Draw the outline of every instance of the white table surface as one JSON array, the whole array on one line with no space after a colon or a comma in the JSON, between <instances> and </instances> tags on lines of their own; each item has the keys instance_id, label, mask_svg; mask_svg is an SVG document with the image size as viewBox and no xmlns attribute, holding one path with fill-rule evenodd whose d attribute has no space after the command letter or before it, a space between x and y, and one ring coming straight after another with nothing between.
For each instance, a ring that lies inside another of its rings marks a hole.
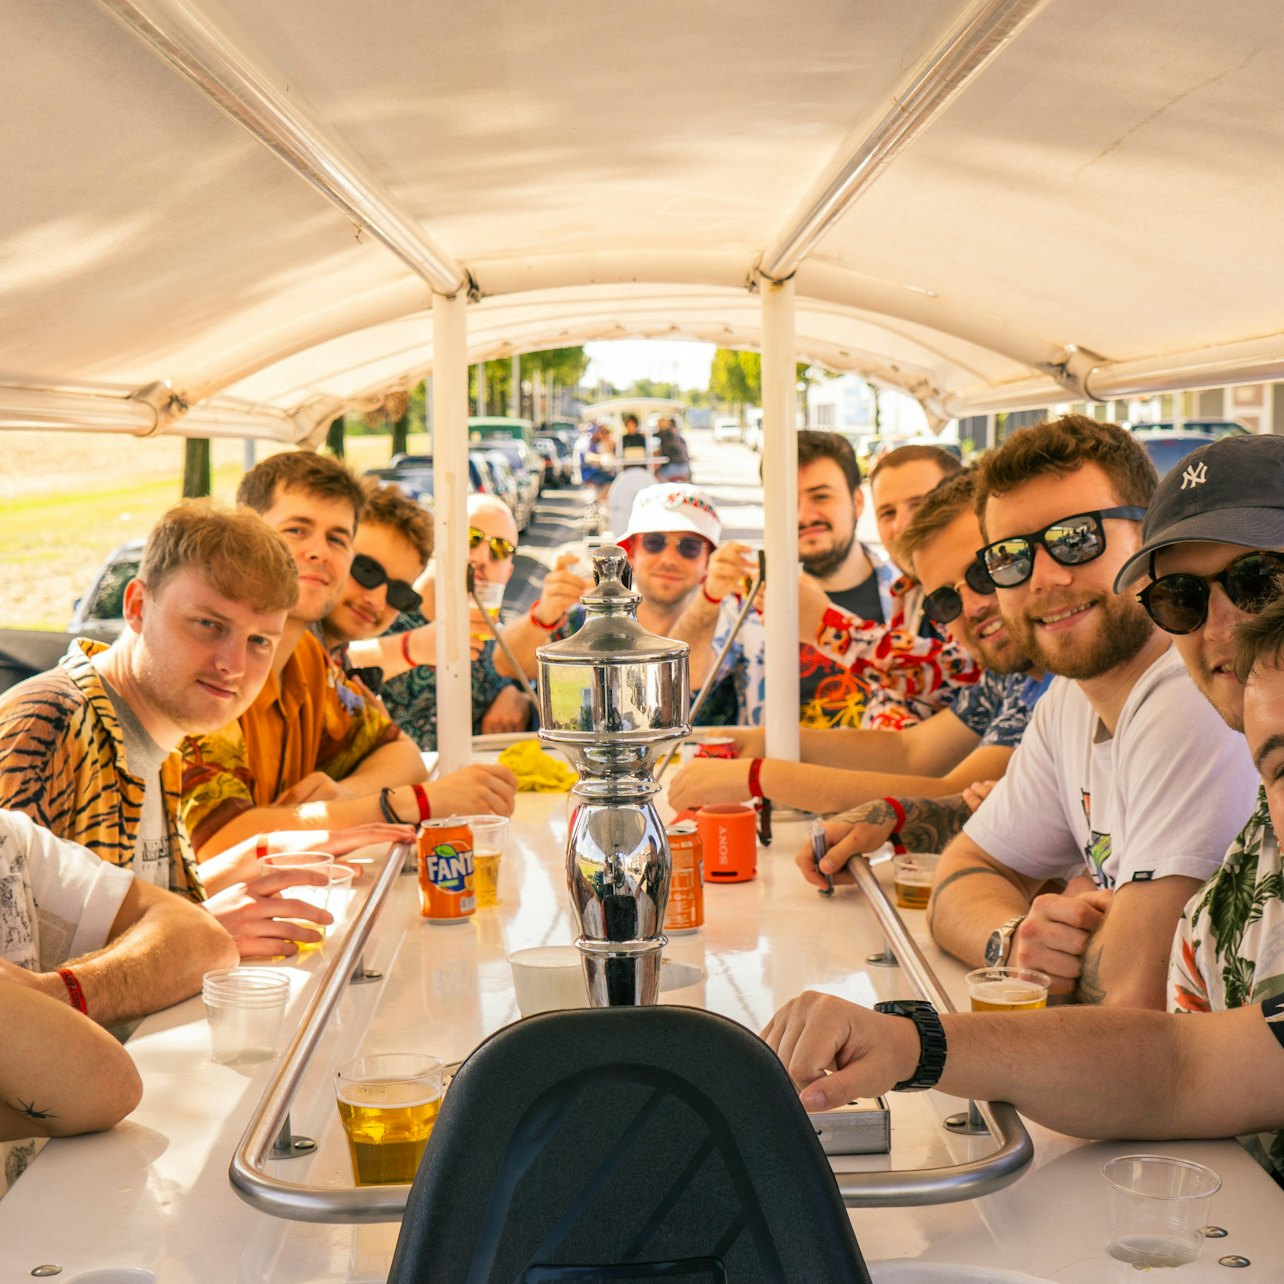
<instances>
[{"instance_id":1,"label":"white table surface","mask_svg":"<svg viewBox=\"0 0 1284 1284\"><path fill-rule=\"evenodd\" d=\"M59 1281L86 1284L311 1284L384 1280L397 1226L312 1225L275 1219L244 1204L227 1183L228 1163L271 1072L271 1064L237 1068L211 1063L203 1007L197 997L146 1020L128 1044L145 1080L145 1099L131 1118L108 1133L51 1142L0 1204L0 1282L23 1280L40 1263L62 1265ZM352 1184L329 1081L328 1067L357 1051L427 1049L447 1062L462 1059L485 1035L518 1018L505 954L523 946L569 942L574 934L562 870L566 832L564 795L522 795L501 877L501 906L458 926L433 926L419 918L414 878L401 878L374 932L366 963L385 972L384 981L347 992L295 1101L292 1124L321 1143L315 1155L274 1165L288 1180L343 1186ZM1105 1195L1099 1168L1108 1157L1137 1150L1186 1156L1212 1166L1224 1179L1211 1216L1230 1236L1206 1243L1200 1261L1165 1274L1174 1281L1284 1280L1284 1200L1270 1178L1234 1142L1084 1143L1032 1126L1037 1156L1031 1169L1006 1190L966 1203L918 1208L852 1210L852 1222L877 1280L881 1261L912 1258L922 1263L896 1279L937 1279L932 1263L974 1263L983 1273L956 1278L1000 1279L1000 1269L1075 1284L1136 1280L1137 1272L1105 1255ZM707 887L705 929L670 941L667 954L705 969L705 980L664 999L710 1008L757 1030L783 1002L805 987L827 989L864 1003L913 994L897 969L869 968L863 960L882 945L877 926L853 889L823 899L798 877L791 861L804 826L778 823L776 844L759 852L759 877L751 883ZM892 1096L892 1154L837 1161L857 1167L921 1168L951 1164L988 1153L993 1143L947 1133L939 1121L961 1107L957 1100L931 1093ZM329 950L288 967L294 983L287 1020L297 1022ZM963 969L925 942L921 911L904 913L938 975L959 1002ZM1233 1252L1251 1259L1250 1268L1229 1271L1216 1258Z\"/></svg>"}]
</instances>

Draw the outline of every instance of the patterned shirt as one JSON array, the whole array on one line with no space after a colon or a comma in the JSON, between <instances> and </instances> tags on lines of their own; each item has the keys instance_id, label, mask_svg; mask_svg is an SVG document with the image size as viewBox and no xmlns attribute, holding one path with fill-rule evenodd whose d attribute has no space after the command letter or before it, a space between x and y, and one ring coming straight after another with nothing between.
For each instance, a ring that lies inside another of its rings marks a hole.
<instances>
[{"instance_id":1,"label":"patterned shirt","mask_svg":"<svg viewBox=\"0 0 1284 1284\"><path fill-rule=\"evenodd\" d=\"M239 720L210 735L189 737L183 747L182 817L198 848L235 817L255 807L267 807L311 772L321 771L338 781L347 777L375 750L398 739L398 728L363 688L345 678L314 636L305 633L279 676L271 673L257 699Z\"/></svg>"},{"instance_id":2,"label":"patterned shirt","mask_svg":"<svg viewBox=\"0 0 1284 1284\"><path fill-rule=\"evenodd\" d=\"M84 845L109 864L133 869L147 784L129 771L122 731L113 704L90 657L107 649L104 643L76 638L56 668L22 682L0 696L0 807L21 811L59 837ZM177 749L165 757L160 772L164 816L168 825L171 862L168 886L200 902L206 895L179 808L183 761Z\"/></svg>"},{"instance_id":3,"label":"patterned shirt","mask_svg":"<svg viewBox=\"0 0 1284 1284\"><path fill-rule=\"evenodd\" d=\"M424 751L437 749L436 698L436 669L430 665L419 665L396 677L385 680L382 689L383 701L390 716ZM496 644L493 639L486 642L479 657L471 663L472 707L472 733L481 734L483 717L502 690L517 684L515 679L498 675L493 660ZM417 612L400 614L388 632L400 633L428 624L426 618Z\"/></svg>"},{"instance_id":4,"label":"patterned shirt","mask_svg":"<svg viewBox=\"0 0 1284 1284\"><path fill-rule=\"evenodd\" d=\"M1176 930L1168 977L1169 1009L1176 1012L1204 1013L1257 1004L1284 993L1284 886L1279 843L1271 825L1265 793L1260 789L1255 812L1231 845L1221 866L1189 901ZM1241 1138L1249 1152L1284 1185L1284 1129Z\"/></svg>"},{"instance_id":5,"label":"patterned shirt","mask_svg":"<svg viewBox=\"0 0 1284 1284\"><path fill-rule=\"evenodd\" d=\"M1021 673L1001 675L985 670L975 684L962 690L953 706L953 712L972 732L980 737L980 746L1016 747L1020 742L1037 701L1051 683L1053 675L1048 673L1038 680Z\"/></svg>"},{"instance_id":6,"label":"patterned shirt","mask_svg":"<svg viewBox=\"0 0 1284 1284\"><path fill-rule=\"evenodd\" d=\"M938 637L922 616L920 586L877 560L866 550L875 567L884 621L866 620L836 605L827 612L814 645L800 644L800 724L807 727L901 729L951 705L959 691L975 682L981 670L959 647ZM747 617L731 653L739 703L736 722L761 726L765 700L765 626L755 610ZM742 600L731 594L724 602L713 641L715 651L722 645L739 611Z\"/></svg>"}]
</instances>

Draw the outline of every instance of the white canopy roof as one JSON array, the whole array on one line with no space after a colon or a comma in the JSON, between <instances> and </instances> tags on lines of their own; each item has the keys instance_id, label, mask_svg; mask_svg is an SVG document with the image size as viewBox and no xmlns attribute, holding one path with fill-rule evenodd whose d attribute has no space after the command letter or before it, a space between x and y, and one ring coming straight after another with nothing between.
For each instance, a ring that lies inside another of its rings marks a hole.
<instances>
[{"instance_id":1,"label":"white canopy roof","mask_svg":"<svg viewBox=\"0 0 1284 1284\"><path fill-rule=\"evenodd\" d=\"M1284 376L1283 166L1284 8L1275 0L914 0L748 0L727 4L391 0L118 0L50 6L3 0L6 58L0 91L10 138L0 228L0 423L307 438L344 406L421 379L433 366L432 297L467 289L469 360L602 338L685 337L750 348L759 343L758 277L796 279L798 356L909 391L937 420L978 411Z\"/></svg>"}]
</instances>

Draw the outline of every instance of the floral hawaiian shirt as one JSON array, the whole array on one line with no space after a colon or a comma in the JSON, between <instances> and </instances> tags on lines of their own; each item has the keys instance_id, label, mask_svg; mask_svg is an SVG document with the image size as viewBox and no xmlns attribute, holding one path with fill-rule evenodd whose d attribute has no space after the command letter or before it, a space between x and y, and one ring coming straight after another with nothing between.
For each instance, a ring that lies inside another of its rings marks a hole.
<instances>
[{"instance_id":1,"label":"floral hawaiian shirt","mask_svg":"<svg viewBox=\"0 0 1284 1284\"><path fill-rule=\"evenodd\" d=\"M1284 993L1284 890L1279 842L1272 829L1264 790L1259 792L1256 810L1228 851L1223 863L1188 903L1177 928L1169 971L1169 1010L1192 1013L1221 1011L1258 1003ZM1284 1185L1284 1134L1283 1130L1241 1138L1247 1149Z\"/></svg>"}]
</instances>

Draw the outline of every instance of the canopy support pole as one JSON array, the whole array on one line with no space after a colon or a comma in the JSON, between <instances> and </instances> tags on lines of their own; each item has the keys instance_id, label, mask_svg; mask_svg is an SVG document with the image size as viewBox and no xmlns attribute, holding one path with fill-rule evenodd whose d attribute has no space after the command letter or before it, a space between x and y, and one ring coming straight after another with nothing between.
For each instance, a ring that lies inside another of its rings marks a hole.
<instances>
[{"instance_id":1,"label":"canopy support pole","mask_svg":"<svg viewBox=\"0 0 1284 1284\"><path fill-rule=\"evenodd\" d=\"M763 421L764 535L767 563L765 619L766 631L766 688L765 703L766 755L795 760L799 757L799 647L797 557L797 465L795 349L795 292L792 280L780 284L762 283L762 353L761 372Z\"/></svg>"},{"instance_id":2,"label":"canopy support pole","mask_svg":"<svg viewBox=\"0 0 1284 1284\"><path fill-rule=\"evenodd\" d=\"M468 643L469 623L465 578L469 554L467 534L468 448L466 425L468 416L467 301L462 291L452 297L434 296L432 311L434 364L432 381L434 484L434 546L437 637L437 737L440 773L444 774L468 765L472 752L471 660Z\"/></svg>"}]
</instances>

